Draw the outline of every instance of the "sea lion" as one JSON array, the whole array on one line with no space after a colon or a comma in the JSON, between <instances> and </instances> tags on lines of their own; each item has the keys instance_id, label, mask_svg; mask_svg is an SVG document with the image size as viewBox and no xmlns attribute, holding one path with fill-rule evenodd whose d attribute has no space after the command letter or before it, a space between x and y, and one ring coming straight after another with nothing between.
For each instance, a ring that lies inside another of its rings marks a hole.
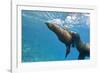
<instances>
[{"instance_id":1,"label":"sea lion","mask_svg":"<svg viewBox=\"0 0 100 73\"><path fill-rule=\"evenodd\" d=\"M56 24L47 22L44 24L47 24L48 28L56 34L59 40L63 43L64 43L67 48L66 50L66 54L65 57L67 57L70 52L71 45L72 47L76 47L77 51L78 49L79 54L78 59L84 59L87 55L89 58L90 54L90 45L88 44L83 43L83 42L80 37L80 35L76 32L69 31L67 28L63 28L59 26L59 25L55 23Z\"/></svg>"},{"instance_id":2,"label":"sea lion","mask_svg":"<svg viewBox=\"0 0 100 73\"><path fill-rule=\"evenodd\" d=\"M69 53L70 53L70 49L71 45L74 46L73 41L72 35L70 35L75 33L73 32L68 31L67 27L66 29L65 29L61 27L57 24L53 24L53 23L46 22L45 24L47 24L48 28L56 34L59 40L63 43L64 43L67 48L66 50L66 54L65 56L66 58Z\"/></svg>"}]
</instances>

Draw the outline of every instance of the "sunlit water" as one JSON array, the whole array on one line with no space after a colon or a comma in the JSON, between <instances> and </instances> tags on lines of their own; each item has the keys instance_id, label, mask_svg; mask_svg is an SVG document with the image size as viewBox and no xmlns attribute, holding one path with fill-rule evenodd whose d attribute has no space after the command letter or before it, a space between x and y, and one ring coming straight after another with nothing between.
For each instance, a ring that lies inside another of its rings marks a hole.
<instances>
[{"instance_id":1,"label":"sunlit water","mask_svg":"<svg viewBox=\"0 0 100 73\"><path fill-rule=\"evenodd\" d=\"M50 22L59 24L59 26L64 27L70 28L68 29L71 31L78 32L80 34L81 38L84 43L89 43L90 41L90 29L89 24L90 26L89 17L89 13L83 13L67 12L56 12L50 11L52 12L46 11L38 11L26 10L22 10L22 62L31 62L48 61L58 61L65 60L63 61L72 60L77 60L78 58L79 53L78 52L76 49L71 47L71 51L67 58L65 58L65 52L66 48L64 44L58 40L57 36L50 30L48 28L45 23L46 22ZM88 57L85 59L89 59Z\"/></svg>"}]
</instances>

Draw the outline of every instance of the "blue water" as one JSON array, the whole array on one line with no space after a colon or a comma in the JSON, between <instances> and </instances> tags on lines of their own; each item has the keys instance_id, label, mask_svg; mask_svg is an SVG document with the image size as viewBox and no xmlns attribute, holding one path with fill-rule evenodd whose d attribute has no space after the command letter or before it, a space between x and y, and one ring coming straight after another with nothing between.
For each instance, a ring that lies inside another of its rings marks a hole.
<instances>
[{"instance_id":1,"label":"blue water","mask_svg":"<svg viewBox=\"0 0 100 73\"><path fill-rule=\"evenodd\" d=\"M22 15L21 13L22 17L22 62L32 62L49 61L53 61L70 60L77 60L78 58L79 53L78 52L76 49L71 47L71 51L67 58L65 58L65 53L66 47L63 43L59 41L56 35L50 30L48 28L45 23L46 21L54 19L60 19L64 21L64 24L68 26L69 28L69 30L77 32L80 34L82 41L84 41L84 43L89 43L90 41L90 29L89 24L90 26L89 17L89 13L84 13L68 12L64 12L42 11L26 10L22 10ZM85 59L89 59L88 57Z\"/></svg>"}]
</instances>

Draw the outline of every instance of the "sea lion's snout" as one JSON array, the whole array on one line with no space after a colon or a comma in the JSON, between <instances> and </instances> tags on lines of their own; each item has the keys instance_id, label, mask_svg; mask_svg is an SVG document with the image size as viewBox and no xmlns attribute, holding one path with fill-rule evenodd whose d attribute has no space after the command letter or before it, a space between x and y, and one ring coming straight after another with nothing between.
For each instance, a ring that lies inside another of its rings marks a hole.
<instances>
[{"instance_id":1,"label":"sea lion's snout","mask_svg":"<svg viewBox=\"0 0 100 73\"><path fill-rule=\"evenodd\" d=\"M55 24L49 23L51 22L45 22L45 23L48 27L49 29L53 29Z\"/></svg>"},{"instance_id":2,"label":"sea lion's snout","mask_svg":"<svg viewBox=\"0 0 100 73\"><path fill-rule=\"evenodd\" d=\"M52 24L49 22L45 22L46 25L49 26Z\"/></svg>"}]
</instances>

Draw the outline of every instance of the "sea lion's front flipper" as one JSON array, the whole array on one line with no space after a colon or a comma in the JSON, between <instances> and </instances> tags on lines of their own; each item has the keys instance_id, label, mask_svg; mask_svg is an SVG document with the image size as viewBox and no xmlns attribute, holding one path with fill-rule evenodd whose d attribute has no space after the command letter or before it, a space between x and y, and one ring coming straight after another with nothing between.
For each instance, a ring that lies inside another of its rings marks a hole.
<instances>
[{"instance_id":1,"label":"sea lion's front flipper","mask_svg":"<svg viewBox=\"0 0 100 73\"><path fill-rule=\"evenodd\" d=\"M70 31L70 33L72 37L72 45L70 46L75 47L75 38L76 40L75 36L78 34L76 32L72 31Z\"/></svg>"},{"instance_id":2,"label":"sea lion's front flipper","mask_svg":"<svg viewBox=\"0 0 100 73\"><path fill-rule=\"evenodd\" d=\"M69 45L66 50L65 59L67 57L70 52L70 45Z\"/></svg>"},{"instance_id":3,"label":"sea lion's front flipper","mask_svg":"<svg viewBox=\"0 0 100 73\"><path fill-rule=\"evenodd\" d=\"M72 43L72 47L75 47L74 40Z\"/></svg>"}]
</instances>

